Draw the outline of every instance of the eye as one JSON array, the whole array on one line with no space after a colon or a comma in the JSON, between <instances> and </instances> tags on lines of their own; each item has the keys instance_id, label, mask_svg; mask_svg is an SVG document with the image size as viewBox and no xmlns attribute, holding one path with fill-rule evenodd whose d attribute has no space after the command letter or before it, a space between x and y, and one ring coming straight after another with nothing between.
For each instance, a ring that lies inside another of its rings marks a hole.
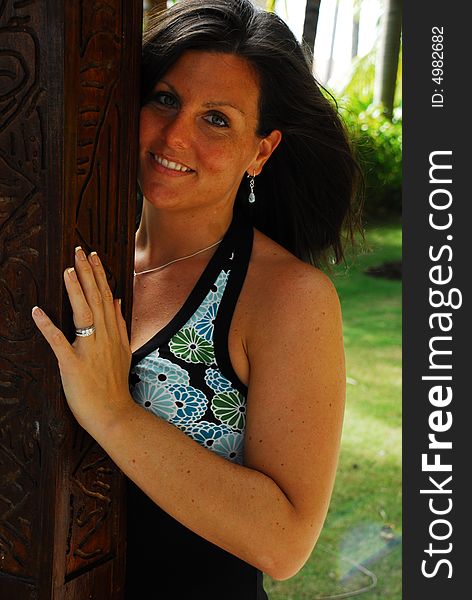
<instances>
[{"instance_id":1,"label":"eye","mask_svg":"<svg viewBox=\"0 0 472 600\"><path fill-rule=\"evenodd\" d=\"M222 115L218 113L212 113L204 117L210 124L215 126L216 127L229 127L229 120L225 117Z\"/></svg>"},{"instance_id":2,"label":"eye","mask_svg":"<svg viewBox=\"0 0 472 600\"><path fill-rule=\"evenodd\" d=\"M173 94L166 92L156 92L149 101L149 103L171 108L178 106L178 101Z\"/></svg>"}]
</instances>

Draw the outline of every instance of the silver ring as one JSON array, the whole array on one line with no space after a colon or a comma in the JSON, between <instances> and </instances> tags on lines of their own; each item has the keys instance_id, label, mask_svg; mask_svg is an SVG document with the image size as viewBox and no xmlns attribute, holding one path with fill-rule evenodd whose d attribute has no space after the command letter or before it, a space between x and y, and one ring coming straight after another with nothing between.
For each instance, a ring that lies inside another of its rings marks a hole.
<instances>
[{"instance_id":1,"label":"silver ring","mask_svg":"<svg viewBox=\"0 0 472 600\"><path fill-rule=\"evenodd\" d=\"M91 325L90 327L84 328L77 328L75 332L78 337L87 337L93 334L96 330L95 326Z\"/></svg>"}]
</instances>

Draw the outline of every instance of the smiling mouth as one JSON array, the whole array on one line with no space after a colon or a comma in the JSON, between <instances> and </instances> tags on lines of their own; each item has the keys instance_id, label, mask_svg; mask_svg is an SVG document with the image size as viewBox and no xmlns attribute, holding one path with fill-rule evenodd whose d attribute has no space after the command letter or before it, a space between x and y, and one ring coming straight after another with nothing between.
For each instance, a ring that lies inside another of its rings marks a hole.
<instances>
[{"instance_id":1,"label":"smiling mouth","mask_svg":"<svg viewBox=\"0 0 472 600\"><path fill-rule=\"evenodd\" d=\"M174 171L183 172L194 172L192 169L182 164L176 162L170 161L156 154L151 153L151 155L156 162L160 165L167 169Z\"/></svg>"}]
</instances>

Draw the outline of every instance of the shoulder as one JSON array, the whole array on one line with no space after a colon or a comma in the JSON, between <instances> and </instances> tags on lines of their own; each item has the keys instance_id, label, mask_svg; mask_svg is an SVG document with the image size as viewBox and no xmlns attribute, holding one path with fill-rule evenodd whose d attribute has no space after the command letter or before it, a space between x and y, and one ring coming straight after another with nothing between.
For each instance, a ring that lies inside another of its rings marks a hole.
<instances>
[{"instance_id":1,"label":"shoulder","mask_svg":"<svg viewBox=\"0 0 472 600\"><path fill-rule=\"evenodd\" d=\"M341 308L336 290L329 277L320 270L301 261L279 245L255 230L253 250L245 282L237 304L235 316L232 323L231 356L236 371L241 380L253 386L256 379L262 382L261 388L269 386L270 379L278 379L284 371L287 379L300 378L300 372L313 372L313 360L322 365L326 376L334 364L341 375L343 367L343 344Z\"/></svg>"},{"instance_id":2,"label":"shoulder","mask_svg":"<svg viewBox=\"0 0 472 600\"><path fill-rule=\"evenodd\" d=\"M298 322L308 316L311 320L318 318L339 320L340 316L340 304L336 290L330 278L320 270L303 262L266 236L256 230L254 238L254 246L248 276L248 292L252 309L251 315L257 322L277 320L288 321L292 315Z\"/></svg>"}]
</instances>

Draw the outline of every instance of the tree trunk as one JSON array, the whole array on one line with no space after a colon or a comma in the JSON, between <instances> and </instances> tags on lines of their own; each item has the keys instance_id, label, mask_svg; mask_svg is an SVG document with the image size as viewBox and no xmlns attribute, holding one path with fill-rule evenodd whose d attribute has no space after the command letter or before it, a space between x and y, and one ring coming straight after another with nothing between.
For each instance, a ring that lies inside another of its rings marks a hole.
<instances>
[{"instance_id":1,"label":"tree trunk","mask_svg":"<svg viewBox=\"0 0 472 600\"><path fill-rule=\"evenodd\" d=\"M361 14L361 0L357 0L354 4L353 23L352 35L351 54L351 59L354 60L358 56L359 40L360 12Z\"/></svg>"},{"instance_id":2,"label":"tree trunk","mask_svg":"<svg viewBox=\"0 0 472 600\"><path fill-rule=\"evenodd\" d=\"M304 26L302 39L304 43L309 50L312 61L314 51L316 34L321 0L307 0L306 4Z\"/></svg>"},{"instance_id":3,"label":"tree trunk","mask_svg":"<svg viewBox=\"0 0 472 600\"><path fill-rule=\"evenodd\" d=\"M76 423L64 399L56 358L31 319L31 307L41 305L72 342L75 336L70 306L63 284L63 270L73 264L75 245L99 252L115 294L123 299L124 314L130 324L134 242L138 122L139 114L138 82L142 27L142 0L108 0L104 4L95 0L31 2L4 0L0 3L0 473L0 598L7 600L118 600L124 596L124 479L102 448Z\"/></svg>"},{"instance_id":4,"label":"tree trunk","mask_svg":"<svg viewBox=\"0 0 472 600\"><path fill-rule=\"evenodd\" d=\"M330 54L326 76L325 81L327 84L332 74L334 60L333 55L334 57L334 47L338 16L339 6L339 0L336 0L335 12L333 24L333 28L331 42Z\"/></svg>"},{"instance_id":5,"label":"tree trunk","mask_svg":"<svg viewBox=\"0 0 472 600\"><path fill-rule=\"evenodd\" d=\"M374 102L383 105L385 114L392 119L394 98L398 66L402 20L402 0L386 0L385 5L385 10L382 17L382 30L376 64L376 71L374 87Z\"/></svg>"}]
</instances>

